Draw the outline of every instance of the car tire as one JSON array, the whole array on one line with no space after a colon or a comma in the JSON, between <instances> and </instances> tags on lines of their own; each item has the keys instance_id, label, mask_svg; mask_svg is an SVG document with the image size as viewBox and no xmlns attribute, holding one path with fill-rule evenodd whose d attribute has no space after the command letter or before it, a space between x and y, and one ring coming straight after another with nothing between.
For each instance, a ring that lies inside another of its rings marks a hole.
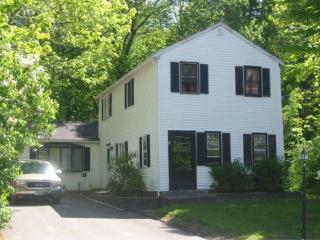
<instances>
[{"instance_id":1,"label":"car tire","mask_svg":"<svg viewBox=\"0 0 320 240\"><path fill-rule=\"evenodd\" d=\"M52 198L52 202L55 206L56 205L60 204L61 200L61 198L59 197L54 197Z\"/></svg>"}]
</instances>

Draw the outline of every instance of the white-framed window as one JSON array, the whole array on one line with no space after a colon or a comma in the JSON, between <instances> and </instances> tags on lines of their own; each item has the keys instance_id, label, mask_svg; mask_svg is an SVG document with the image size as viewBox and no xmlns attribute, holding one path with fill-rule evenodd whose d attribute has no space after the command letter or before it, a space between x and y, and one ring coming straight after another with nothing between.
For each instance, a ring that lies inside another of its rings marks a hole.
<instances>
[{"instance_id":1,"label":"white-framed window","mask_svg":"<svg viewBox=\"0 0 320 240\"><path fill-rule=\"evenodd\" d=\"M124 91L125 97L125 109L127 109L129 107L134 105L134 79L131 79L131 80L126 83L125 82L124 88L125 86L125 93Z\"/></svg>"},{"instance_id":2,"label":"white-framed window","mask_svg":"<svg viewBox=\"0 0 320 240\"><path fill-rule=\"evenodd\" d=\"M254 161L258 161L267 159L267 134L263 133L254 133L252 134L253 148L253 157Z\"/></svg>"},{"instance_id":3,"label":"white-framed window","mask_svg":"<svg viewBox=\"0 0 320 240\"><path fill-rule=\"evenodd\" d=\"M112 115L112 95L111 93L101 99L101 119L104 120L105 120L111 117Z\"/></svg>"},{"instance_id":4,"label":"white-framed window","mask_svg":"<svg viewBox=\"0 0 320 240\"><path fill-rule=\"evenodd\" d=\"M199 91L199 72L198 74L199 69L199 65L198 63L194 63L182 62L180 63L181 75L180 73L181 79L181 93L186 93L197 94Z\"/></svg>"},{"instance_id":5,"label":"white-framed window","mask_svg":"<svg viewBox=\"0 0 320 240\"><path fill-rule=\"evenodd\" d=\"M150 155L150 135L146 134L148 135L144 135L139 138L139 148L140 168L146 167L150 167L151 162Z\"/></svg>"},{"instance_id":6,"label":"white-framed window","mask_svg":"<svg viewBox=\"0 0 320 240\"><path fill-rule=\"evenodd\" d=\"M245 90L245 96L255 96L257 97L262 96L262 86L261 71L261 67L249 66L245 66L244 69Z\"/></svg>"},{"instance_id":7,"label":"white-framed window","mask_svg":"<svg viewBox=\"0 0 320 240\"><path fill-rule=\"evenodd\" d=\"M220 139L220 133L218 132L207 132L206 135L207 154L207 158L220 158L221 154Z\"/></svg>"},{"instance_id":8,"label":"white-framed window","mask_svg":"<svg viewBox=\"0 0 320 240\"><path fill-rule=\"evenodd\" d=\"M50 161L50 153L49 148L43 147L39 149L38 148L37 155L37 159L39 160L43 160Z\"/></svg>"},{"instance_id":9,"label":"white-framed window","mask_svg":"<svg viewBox=\"0 0 320 240\"><path fill-rule=\"evenodd\" d=\"M116 146L116 157L121 157L119 158L123 157L128 156L128 142L126 141L122 143L117 143Z\"/></svg>"},{"instance_id":10,"label":"white-framed window","mask_svg":"<svg viewBox=\"0 0 320 240\"><path fill-rule=\"evenodd\" d=\"M148 145L147 140L147 135L145 135L141 138L143 139L142 144L142 148L143 160L143 164L146 166L148 163L148 148L147 143Z\"/></svg>"}]
</instances>

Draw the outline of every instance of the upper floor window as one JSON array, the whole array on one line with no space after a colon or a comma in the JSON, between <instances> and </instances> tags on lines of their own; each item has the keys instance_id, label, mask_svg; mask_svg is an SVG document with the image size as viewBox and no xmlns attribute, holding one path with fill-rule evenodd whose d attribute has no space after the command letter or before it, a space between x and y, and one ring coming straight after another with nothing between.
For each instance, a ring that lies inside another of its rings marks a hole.
<instances>
[{"instance_id":1,"label":"upper floor window","mask_svg":"<svg viewBox=\"0 0 320 240\"><path fill-rule=\"evenodd\" d=\"M235 79L236 95L241 95L253 97L270 97L270 69L266 68L262 68L259 66L235 66Z\"/></svg>"},{"instance_id":2,"label":"upper floor window","mask_svg":"<svg viewBox=\"0 0 320 240\"><path fill-rule=\"evenodd\" d=\"M261 78L261 68L259 67L246 67L244 68L245 72L244 74L245 78L245 95L248 96L261 96L262 89Z\"/></svg>"},{"instance_id":3,"label":"upper floor window","mask_svg":"<svg viewBox=\"0 0 320 240\"><path fill-rule=\"evenodd\" d=\"M184 93L198 93L199 84L198 77L199 76L198 71L198 63L181 63L181 92Z\"/></svg>"},{"instance_id":4,"label":"upper floor window","mask_svg":"<svg viewBox=\"0 0 320 240\"><path fill-rule=\"evenodd\" d=\"M178 92L186 94L206 94L209 92L208 73L208 64L203 64L188 62L171 62L170 69L171 67L171 92Z\"/></svg>"},{"instance_id":5,"label":"upper floor window","mask_svg":"<svg viewBox=\"0 0 320 240\"><path fill-rule=\"evenodd\" d=\"M125 90L124 88L125 92L124 94L125 96L125 110L128 106L129 107L134 105L134 79L131 79L129 82L125 83Z\"/></svg>"},{"instance_id":6,"label":"upper floor window","mask_svg":"<svg viewBox=\"0 0 320 240\"><path fill-rule=\"evenodd\" d=\"M101 99L101 119L104 120L105 120L111 117L112 115L112 95L111 92L108 96Z\"/></svg>"}]
</instances>

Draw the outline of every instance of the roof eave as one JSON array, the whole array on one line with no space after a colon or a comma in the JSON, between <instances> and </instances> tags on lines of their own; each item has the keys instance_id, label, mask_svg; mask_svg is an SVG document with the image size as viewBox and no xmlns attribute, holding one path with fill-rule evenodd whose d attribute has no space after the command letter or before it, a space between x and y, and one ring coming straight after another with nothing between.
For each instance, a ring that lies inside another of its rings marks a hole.
<instances>
[{"instance_id":1,"label":"roof eave","mask_svg":"<svg viewBox=\"0 0 320 240\"><path fill-rule=\"evenodd\" d=\"M141 63L136 67L127 73L107 88L93 98L97 99L101 98L104 95L109 91L118 85L125 80L129 78L145 66L148 65L148 64L158 60L160 58L155 54L153 55L145 60L145 61Z\"/></svg>"}]
</instances>

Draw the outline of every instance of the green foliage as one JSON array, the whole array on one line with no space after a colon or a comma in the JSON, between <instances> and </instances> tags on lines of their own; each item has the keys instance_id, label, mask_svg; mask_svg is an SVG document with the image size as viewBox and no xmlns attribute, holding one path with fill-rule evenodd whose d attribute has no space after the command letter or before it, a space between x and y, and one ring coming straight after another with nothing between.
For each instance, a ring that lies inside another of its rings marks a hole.
<instances>
[{"instance_id":1,"label":"green foliage","mask_svg":"<svg viewBox=\"0 0 320 240\"><path fill-rule=\"evenodd\" d=\"M252 170L252 179L254 184L254 188L256 191L279 192L284 191L286 187L285 185L286 181L286 171L285 162L280 160L274 159L276 160L268 160L258 161L253 165Z\"/></svg>"},{"instance_id":2,"label":"green foliage","mask_svg":"<svg viewBox=\"0 0 320 240\"><path fill-rule=\"evenodd\" d=\"M287 170L286 163L279 159L275 160L269 160L259 161L255 163L252 167L245 167L241 162L237 161L221 165L212 165L210 173L214 180L212 186L216 191L221 192L232 192L255 191L260 191L277 192L284 191L286 187L287 179Z\"/></svg>"},{"instance_id":3,"label":"green foliage","mask_svg":"<svg viewBox=\"0 0 320 240\"><path fill-rule=\"evenodd\" d=\"M122 196L135 196L140 195L147 189L144 183L141 175L139 171L136 167L133 161L133 156L128 156L126 157L122 157L116 158L110 161L109 169L111 176L109 180L108 179L108 184L107 188L113 195Z\"/></svg>"},{"instance_id":4,"label":"green foliage","mask_svg":"<svg viewBox=\"0 0 320 240\"><path fill-rule=\"evenodd\" d=\"M320 137L316 137L312 141L299 145L292 151L291 150L292 163L289 170L289 179L290 189L294 191L301 191L302 175L302 167L301 152L304 145L308 153L308 158L306 164L306 189L309 194L316 195L320 195Z\"/></svg>"},{"instance_id":5,"label":"green foliage","mask_svg":"<svg viewBox=\"0 0 320 240\"><path fill-rule=\"evenodd\" d=\"M284 239L300 239L301 235L301 202L298 198L289 200L285 199L269 200L253 201L238 201L234 200L211 203L204 203L176 204L153 210L152 213L158 218L167 221L177 222L193 229L205 229L204 235L219 239L249 240ZM320 239L320 230L319 226L320 218L320 199L315 200L308 200L306 205L307 209L307 236L311 239ZM202 227L196 228L197 225Z\"/></svg>"},{"instance_id":6,"label":"green foliage","mask_svg":"<svg viewBox=\"0 0 320 240\"><path fill-rule=\"evenodd\" d=\"M233 162L221 165L214 165L211 167L211 171L210 173L214 180L214 182L212 186L216 191L227 192L238 192L247 191L250 189L251 185L251 180L249 175L246 169L241 162L237 161L233 161Z\"/></svg>"},{"instance_id":7,"label":"green foliage","mask_svg":"<svg viewBox=\"0 0 320 240\"><path fill-rule=\"evenodd\" d=\"M4 204L3 201L0 201L0 230L5 228L10 221L12 217L13 213L13 211ZM5 200L4 202L6 202Z\"/></svg>"},{"instance_id":8,"label":"green foliage","mask_svg":"<svg viewBox=\"0 0 320 240\"><path fill-rule=\"evenodd\" d=\"M12 184L14 179L19 172L19 168L17 157L20 151L27 145L34 145L38 144L38 135L46 137L53 131L52 123L56 112L56 103L50 99L49 76L44 68L41 64L41 56L47 50L39 43L48 36L42 34L40 29L48 23L46 18L34 18L32 23L22 16L28 12L26 11L22 12L18 9L25 9L28 4L32 5L33 1L27 0L20 1L1 1L0 4L0 221L0 229L6 225L10 217L10 211L6 208L7 198L12 192Z\"/></svg>"}]
</instances>

